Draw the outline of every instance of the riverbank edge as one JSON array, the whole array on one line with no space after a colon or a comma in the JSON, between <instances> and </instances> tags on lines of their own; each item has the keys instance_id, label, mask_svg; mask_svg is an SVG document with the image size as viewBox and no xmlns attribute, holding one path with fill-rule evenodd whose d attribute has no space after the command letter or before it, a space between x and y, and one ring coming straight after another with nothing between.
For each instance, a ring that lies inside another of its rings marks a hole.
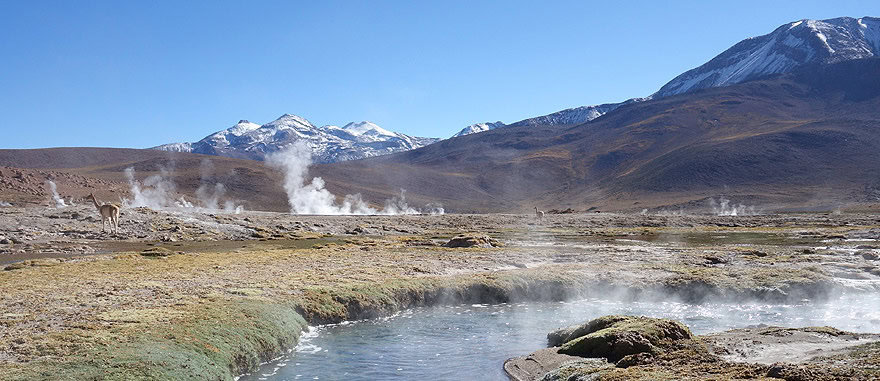
<instances>
[{"instance_id":1,"label":"riverbank edge","mask_svg":"<svg viewBox=\"0 0 880 381\"><path fill-rule=\"evenodd\" d=\"M224 380L257 369L260 364L275 358L297 345L302 330L308 326L386 316L411 307L475 303L500 303L534 301L561 301L596 296L636 300L661 297L693 302L727 299L795 300L826 297L833 288L825 279L782 285L777 288L734 289L722 288L697 280L636 286L616 284L614 280L585 276L576 266L549 265L535 268L450 276L402 278L376 282L350 283L332 287L306 288L290 300L275 300L245 295L235 298L213 298L185 311L188 318L167 324L154 324L147 329L128 336L119 332L120 342L101 342L96 339L94 345L73 356L0 367L0 378L9 379L209 379Z\"/></svg>"}]
</instances>

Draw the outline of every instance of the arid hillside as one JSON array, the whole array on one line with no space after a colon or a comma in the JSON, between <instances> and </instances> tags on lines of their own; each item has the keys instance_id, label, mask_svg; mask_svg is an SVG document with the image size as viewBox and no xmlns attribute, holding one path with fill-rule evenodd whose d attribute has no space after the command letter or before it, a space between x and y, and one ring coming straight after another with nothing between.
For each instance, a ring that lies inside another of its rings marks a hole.
<instances>
[{"instance_id":1,"label":"arid hillside","mask_svg":"<svg viewBox=\"0 0 880 381\"><path fill-rule=\"evenodd\" d=\"M724 196L732 200L770 210L807 208L828 209L854 204L871 205L880 194L880 60L859 60L828 66L810 67L793 74L766 78L737 85L626 105L593 121L566 129L537 126L503 128L446 140L421 149L374 159L321 166L316 170L332 185L345 183L368 192L389 184L408 189L408 196L433 199L458 211L527 210L534 206L549 208L640 210L644 208L705 206L707 198Z\"/></svg>"},{"instance_id":2,"label":"arid hillside","mask_svg":"<svg viewBox=\"0 0 880 381\"><path fill-rule=\"evenodd\" d=\"M590 122L572 127L546 126L507 127L445 140L416 150L369 159L313 166L308 176L322 176L335 196L358 193L376 206L405 189L408 201L415 206L439 202L450 212L522 212L533 208L586 210L705 209L710 199L726 198L737 204L750 205L764 211L810 209L827 210L845 207L872 208L880 198L880 60L873 59L810 67L792 74L769 77L732 86L628 104ZM0 166L14 167L32 174L19 176L7 168L0 179L0 201L50 202L45 179L55 179L62 197L81 197L92 191L111 201L124 196L129 189L124 169L133 168L137 180L161 173L173 183L176 191L191 200L200 186L222 183L227 191L224 195L251 210L288 211L281 172L256 161L184 153L108 148L54 148L33 150L0 150Z\"/></svg>"},{"instance_id":3,"label":"arid hillside","mask_svg":"<svg viewBox=\"0 0 880 381\"><path fill-rule=\"evenodd\" d=\"M203 183L213 186L217 183L223 184L226 190L224 198L233 200L250 210L288 211L287 199L281 184L281 174L256 161L185 153L177 153L152 150L105 148L51 148L27 150L0 150L0 167L3 175L0 179L0 200L21 203L51 203L51 193L45 181L52 180L57 184L59 194L64 198L80 199L92 191L103 200L117 202L123 197L131 197L129 184L125 174L126 168L133 168L136 181L143 182L149 176L160 175L174 187L173 193L193 202L196 198L196 191Z\"/></svg>"}]
</instances>

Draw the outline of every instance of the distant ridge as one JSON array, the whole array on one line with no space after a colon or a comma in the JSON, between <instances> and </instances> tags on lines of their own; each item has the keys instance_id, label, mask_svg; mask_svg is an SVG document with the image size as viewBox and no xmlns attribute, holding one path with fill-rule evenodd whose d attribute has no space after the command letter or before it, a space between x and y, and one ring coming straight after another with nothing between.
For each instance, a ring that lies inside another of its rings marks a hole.
<instances>
[{"instance_id":1,"label":"distant ridge","mask_svg":"<svg viewBox=\"0 0 880 381\"><path fill-rule=\"evenodd\" d=\"M373 123L366 121L348 124L343 127L329 125L321 127L316 127L306 119L296 115L285 114L268 124L260 125L243 120L229 128L212 134L194 143L173 143L152 147L158 150L177 152L187 152L257 160L263 160L267 154L281 150L297 141L304 141L312 149L314 162L328 163L365 158L414 149L436 142L439 139L415 137L386 130Z\"/></svg>"},{"instance_id":2,"label":"distant ridge","mask_svg":"<svg viewBox=\"0 0 880 381\"><path fill-rule=\"evenodd\" d=\"M702 89L732 85L767 75L787 73L810 64L826 64L880 56L880 18L866 17L859 18L843 17L822 20L800 20L782 25L769 34L745 39L726 50L706 63L679 75L663 86L655 93L645 98L633 98L624 102L571 108L545 115L527 119L506 125L507 127L529 125L561 126L582 124L593 120L625 104L685 93ZM460 136L485 130L468 131L469 126L453 136Z\"/></svg>"}]
</instances>

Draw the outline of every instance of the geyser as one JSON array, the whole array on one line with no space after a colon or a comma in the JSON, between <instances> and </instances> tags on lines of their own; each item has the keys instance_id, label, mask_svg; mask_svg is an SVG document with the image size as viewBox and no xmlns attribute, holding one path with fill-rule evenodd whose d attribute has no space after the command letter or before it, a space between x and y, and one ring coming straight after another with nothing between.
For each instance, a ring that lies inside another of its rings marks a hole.
<instances>
[{"instance_id":1,"label":"geyser","mask_svg":"<svg viewBox=\"0 0 880 381\"><path fill-rule=\"evenodd\" d=\"M712 208L713 214L720 216L733 216L754 215L758 214L754 206L748 206L741 204L731 204L730 200L720 196L719 201L716 202L714 198L709 200L710 207Z\"/></svg>"},{"instance_id":2,"label":"geyser","mask_svg":"<svg viewBox=\"0 0 880 381\"><path fill-rule=\"evenodd\" d=\"M268 155L266 161L269 165L281 169L284 173L284 188L287 194L291 213L296 214L339 215L384 215L419 214L420 210L410 207L405 200L405 191L401 190L401 194L386 201L384 208L380 210L370 207L362 198L360 194L348 195L343 197L342 203L337 204L337 197L324 188L325 182L321 177L314 177L307 183L308 167L312 164L311 149L302 141L295 143L281 151ZM442 214L445 210L438 204L428 204L426 212L432 214Z\"/></svg>"},{"instance_id":3,"label":"geyser","mask_svg":"<svg viewBox=\"0 0 880 381\"><path fill-rule=\"evenodd\" d=\"M58 208L66 207L67 205L63 198L59 194L57 191L57 187L53 180L46 180L51 192L52 198L55 204L55 207Z\"/></svg>"},{"instance_id":4,"label":"geyser","mask_svg":"<svg viewBox=\"0 0 880 381\"><path fill-rule=\"evenodd\" d=\"M125 169L125 175L128 181L133 199L123 199L123 205L127 207L146 207L152 209L185 209L197 211L211 211L222 210L226 212L239 214L243 211L243 207L235 204L232 200L225 200L220 208L222 198L226 192L225 186L219 182L211 186L202 179L203 184L197 189L196 194L199 205L195 205L181 196L175 199L176 187L170 176L170 172L164 168L160 168L160 173L156 175L151 175L144 180L143 184L135 179L134 169L130 167Z\"/></svg>"}]
</instances>

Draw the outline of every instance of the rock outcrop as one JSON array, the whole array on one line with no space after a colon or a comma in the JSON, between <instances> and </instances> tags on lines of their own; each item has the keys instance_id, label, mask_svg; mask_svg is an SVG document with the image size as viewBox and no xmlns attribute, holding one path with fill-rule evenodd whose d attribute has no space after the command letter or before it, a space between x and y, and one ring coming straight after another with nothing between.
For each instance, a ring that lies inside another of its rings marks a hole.
<instances>
[{"instance_id":1,"label":"rock outcrop","mask_svg":"<svg viewBox=\"0 0 880 381\"><path fill-rule=\"evenodd\" d=\"M678 322L666 319L615 315L609 315L592 320L584 324L564 328L548 335L548 341L553 345L560 345L559 353L583 357L598 357L607 358L611 361L616 362L627 356L643 353L649 353L653 354L662 351L678 340L692 339L693 335L686 326Z\"/></svg>"}]
</instances>

